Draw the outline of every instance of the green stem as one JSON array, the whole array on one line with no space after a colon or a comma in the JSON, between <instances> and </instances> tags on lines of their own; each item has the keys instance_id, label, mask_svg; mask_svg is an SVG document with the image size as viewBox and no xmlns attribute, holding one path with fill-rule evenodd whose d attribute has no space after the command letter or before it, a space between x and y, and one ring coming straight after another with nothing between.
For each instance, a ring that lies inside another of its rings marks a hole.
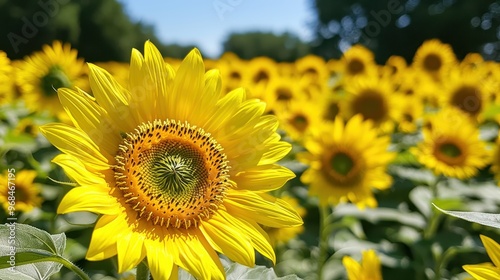
<instances>
[{"instance_id":1,"label":"green stem","mask_svg":"<svg viewBox=\"0 0 500 280\"><path fill-rule=\"evenodd\" d=\"M64 258L59 258L59 262L64 266L72 271L80 277L80 279L85 280L91 280L91 278L82 270L80 268Z\"/></svg>"},{"instance_id":2,"label":"green stem","mask_svg":"<svg viewBox=\"0 0 500 280\"><path fill-rule=\"evenodd\" d=\"M328 243L329 231L325 231L329 223L329 212L330 206L319 206L320 214L320 218L319 216L320 222L319 233L320 237L319 244L318 269L317 273L318 275L318 280L321 280L323 277L323 267L325 263L328 247Z\"/></svg>"},{"instance_id":3,"label":"green stem","mask_svg":"<svg viewBox=\"0 0 500 280\"><path fill-rule=\"evenodd\" d=\"M442 269L446 266L450 259L458 253L458 251L455 247L450 247L438 258L435 267L435 275L434 279L438 280L441 279L441 273Z\"/></svg>"},{"instance_id":4,"label":"green stem","mask_svg":"<svg viewBox=\"0 0 500 280\"><path fill-rule=\"evenodd\" d=\"M136 279L137 280L149 280L150 276L150 272L148 267L145 261L143 261L137 266Z\"/></svg>"},{"instance_id":5,"label":"green stem","mask_svg":"<svg viewBox=\"0 0 500 280\"><path fill-rule=\"evenodd\" d=\"M430 216L425 229L424 228L423 237L426 239L431 239L434 235L436 231L440 221L441 213L437 211L436 212L432 206L429 207L431 207L431 211ZM432 197L431 201L437 198L438 196L438 185L441 180L442 180L442 176L440 176L436 178L436 179L429 187L431 191L432 195Z\"/></svg>"}]
</instances>

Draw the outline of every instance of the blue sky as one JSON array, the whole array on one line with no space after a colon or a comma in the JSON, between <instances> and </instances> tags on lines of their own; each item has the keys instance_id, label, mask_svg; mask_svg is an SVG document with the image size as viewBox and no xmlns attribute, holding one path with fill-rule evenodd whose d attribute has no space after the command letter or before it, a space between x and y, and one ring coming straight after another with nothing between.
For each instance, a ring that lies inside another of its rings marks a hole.
<instances>
[{"instance_id":1,"label":"blue sky","mask_svg":"<svg viewBox=\"0 0 500 280\"><path fill-rule=\"evenodd\" d=\"M124 6L127 13L135 20L154 25L158 37L165 43L192 44L199 47L205 57L216 57L222 52L222 43L230 32L239 32L259 30L280 33L287 31L292 32L304 40L310 40L311 34L308 24L313 20L311 5L311 0L192 0L119 0Z\"/></svg>"}]
</instances>

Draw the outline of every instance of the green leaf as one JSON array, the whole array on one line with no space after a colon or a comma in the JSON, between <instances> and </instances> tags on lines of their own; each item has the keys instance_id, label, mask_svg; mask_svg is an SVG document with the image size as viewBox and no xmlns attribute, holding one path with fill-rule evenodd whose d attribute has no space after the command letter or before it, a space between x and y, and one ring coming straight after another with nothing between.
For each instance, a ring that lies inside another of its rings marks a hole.
<instances>
[{"instance_id":1,"label":"green leaf","mask_svg":"<svg viewBox=\"0 0 500 280\"><path fill-rule=\"evenodd\" d=\"M256 266L251 268L231 261L223 257L220 259L225 271L227 280L264 280L268 279L279 280L301 280L298 276L294 275L290 275L282 277L278 277L275 272L273 268L268 268L264 266ZM181 268L179 268L179 280L194 280L196 279L187 272Z\"/></svg>"},{"instance_id":2,"label":"green leaf","mask_svg":"<svg viewBox=\"0 0 500 280\"><path fill-rule=\"evenodd\" d=\"M65 248L66 240L64 233L51 235L44 231L34 227L23 224L12 223L0 225L0 273L4 279L49 279L51 275L55 274L61 269L62 265L58 262Z\"/></svg>"},{"instance_id":3,"label":"green leaf","mask_svg":"<svg viewBox=\"0 0 500 280\"><path fill-rule=\"evenodd\" d=\"M444 213L470 222L474 222L479 224L496 228L500 228L500 214L496 214L477 212L470 212L454 211L444 210L438 207L434 204L433 204L437 209Z\"/></svg>"}]
</instances>

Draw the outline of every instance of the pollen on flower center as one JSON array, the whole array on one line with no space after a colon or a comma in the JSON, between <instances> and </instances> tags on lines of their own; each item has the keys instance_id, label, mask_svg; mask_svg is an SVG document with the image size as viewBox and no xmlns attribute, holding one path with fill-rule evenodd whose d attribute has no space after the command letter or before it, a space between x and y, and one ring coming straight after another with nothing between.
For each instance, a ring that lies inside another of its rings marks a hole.
<instances>
[{"instance_id":1,"label":"pollen on flower center","mask_svg":"<svg viewBox=\"0 0 500 280\"><path fill-rule=\"evenodd\" d=\"M155 225L180 228L188 228L192 226L197 226L199 221L209 218L223 201L226 189L230 187L227 160L222 148L211 136L202 129L188 124L169 120L162 121L156 120L152 123L144 123L139 126L134 133L127 134L120 146L116 156L117 164L115 171L116 185L121 191L125 204L137 213L137 219L145 219Z\"/></svg>"}]
</instances>

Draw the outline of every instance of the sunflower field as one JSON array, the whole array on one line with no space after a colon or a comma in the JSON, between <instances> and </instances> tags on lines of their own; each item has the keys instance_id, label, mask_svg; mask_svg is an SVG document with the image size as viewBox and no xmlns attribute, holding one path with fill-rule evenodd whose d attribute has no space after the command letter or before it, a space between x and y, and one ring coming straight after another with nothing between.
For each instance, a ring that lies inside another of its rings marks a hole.
<instances>
[{"instance_id":1,"label":"sunflower field","mask_svg":"<svg viewBox=\"0 0 500 280\"><path fill-rule=\"evenodd\" d=\"M181 61L160 53L152 42L145 42L144 51L131 50L130 63L112 62L86 63L70 45L56 41L21 60L11 60L0 51L0 204L0 279L313 279L500 279L500 231L500 156L499 124L500 120L500 65L472 52L459 61L451 46L434 39L422 42L410 64L400 56L392 56L382 65L375 63L373 52L358 44L350 48L338 59L327 60L310 54L291 63L278 62L263 56L246 61L229 52L217 60L204 59L196 48Z\"/></svg>"}]
</instances>

